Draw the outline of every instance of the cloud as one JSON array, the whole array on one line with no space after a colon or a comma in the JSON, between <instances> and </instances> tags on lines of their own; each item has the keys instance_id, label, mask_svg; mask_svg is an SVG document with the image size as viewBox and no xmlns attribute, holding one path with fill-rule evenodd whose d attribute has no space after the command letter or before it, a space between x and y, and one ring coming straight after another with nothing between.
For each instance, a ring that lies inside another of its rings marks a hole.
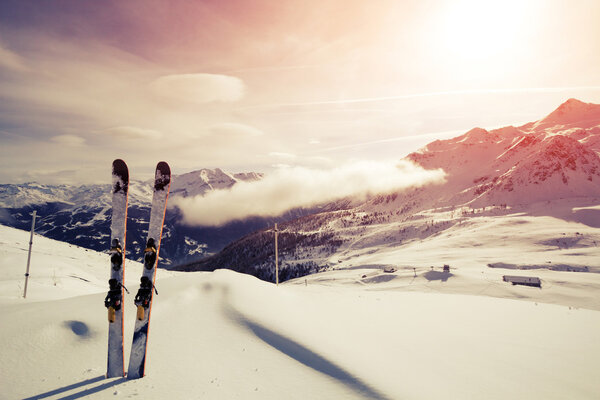
<instances>
[{"instance_id":1,"label":"cloud","mask_svg":"<svg viewBox=\"0 0 600 400\"><path fill-rule=\"evenodd\" d=\"M77 184L83 174L81 170L73 169L55 169L47 168L49 169L29 170L23 174L25 181L32 182L43 182L49 184Z\"/></svg>"},{"instance_id":2,"label":"cloud","mask_svg":"<svg viewBox=\"0 0 600 400\"><path fill-rule=\"evenodd\" d=\"M164 135L160 132L155 130L150 129L146 129L132 126L119 126L113 128L107 129L106 132L112 136L117 138L130 139L159 139Z\"/></svg>"},{"instance_id":3,"label":"cloud","mask_svg":"<svg viewBox=\"0 0 600 400\"><path fill-rule=\"evenodd\" d=\"M186 102L197 103L201 104L213 102L232 102L240 100L243 96L245 91L245 87L242 80L233 76L201 73L195 74L180 74L163 76L153 81L150 85L151 90L158 96Z\"/></svg>"},{"instance_id":4,"label":"cloud","mask_svg":"<svg viewBox=\"0 0 600 400\"><path fill-rule=\"evenodd\" d=\"M26 65L22 57L16 53L8 49L0 42L0 68L8 69L13 71L22 72L30 70Z\"/></svg>"},{"instance_id":5,"label":"cloud","mask_svg":"<svg viewBox=\"0 0 600 400\"><path fill-rule=\"evenodd\" d=\"M297 155L289 153L279 152L270 152L268 155L275 158L284 159L289 159L287 160L296 159L297 157Z\"/></svg>"},{"instance_id":6,"label":"cloud","mask_svg":"<svg viewBox=\"0 0 600 400\"><path fill-rule=\"evenodd\" d=\"M85 139L81 137L75 135L65 134L66 135L61 135L55 136L51 138L51 141L60 145L71 147L80 147L84 145L85 143Z\"/></svg>"},{"instance_id":7,"label":"cloud","mask_svg":"<svg viewBox=\"0 0 600 400\"><path fill-rule=\"evenodd\" d=\"M174 203L183 213L185 223L192 225L212 225L217 226L235 220L253 216L277 216L294 207L306 207L331 201L348 196L365 196L369 194L383 193L443 181L445 173L441 170L426 170L407 161L403 160L397 163L389 162L371 162L367 161L351 163L328 170L319 170L302 167L282 168L256 182L239 182L229 190L221 190L210 192L205 197L177 198Z\"/></svg>"},{"instance_id":8,"label":"cloud","mask_svg":"<svg viewBox=\"0 0 600 400\"><path fill-rule=\"evenodd\" d=\"M233 137L254 137L263 135L263 132L251 126L243 124L237 123L220 123L210 126L208 129L212 134L220 136Z\"/></svg>"},{"instance_id":9,"label":"cloud","mask_svg":"<svg viewBox=\"0 0 600 400\"><path fill-rule=\"evenodd\" d=\"M262 104L242 107L238 110L281 108L297 108L317 106L357 104L358 103L370 103L417 99L422 98L464 96L509 94L546 93L556 93L574 91L596 91L600 90L600 86L594 85L590 86L554 87L503 88L499 89L492 88L488 89L453 90L449 91L439 91L416 93L387 96L325 100L304 102L288 103L280 103Z\"/></svg>"}]
</instances>

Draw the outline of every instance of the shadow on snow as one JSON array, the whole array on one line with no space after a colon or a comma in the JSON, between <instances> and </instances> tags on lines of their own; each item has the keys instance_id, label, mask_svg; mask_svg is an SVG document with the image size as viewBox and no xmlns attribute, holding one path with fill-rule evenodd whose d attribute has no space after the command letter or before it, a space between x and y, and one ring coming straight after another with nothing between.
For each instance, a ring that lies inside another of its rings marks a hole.
<instances>
[{"instance_id":1,"label":"shadow on snow","mask_svg":"<svg viewBox=\"0 0 600 400\"><path fill-rule=\"evenodd\" d=\"M300 344L250 320L235 310L231 307L227 307L227 312L231 318L249 329L260 339L272 347L301 363L311 368L336 380L352 389L360 392L366 397L370 399L383 400L389 400L389 398L339 366L321 356Z\"/></svg>"},{"instance_id":2,"label":"shadow on snow","mask_svg":"<svg viewBox=\"0 0 600 400\"><path fill-rule=\"evenodd\" d=\"M102 375L97 377L88 379L80 382L69 385L40 394L23 399L25 400L38 400L68 392L72 390L84 387L106 379L104 375ZM102 391L126 382L126 378L119 378L94 387L86 388L80 391L60 398L60 400L73 400L82 398Z\"/></svg>"}]
</instances>

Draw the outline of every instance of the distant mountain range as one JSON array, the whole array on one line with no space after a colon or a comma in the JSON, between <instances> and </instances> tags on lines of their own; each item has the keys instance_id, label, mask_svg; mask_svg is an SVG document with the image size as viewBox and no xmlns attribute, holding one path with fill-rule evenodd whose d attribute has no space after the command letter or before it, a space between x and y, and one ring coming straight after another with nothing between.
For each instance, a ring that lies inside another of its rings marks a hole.
<instances>
[{"instance_id":1,"label":"distant mountain range","mask_svg":"<svg viewBox=\"0 0 600 400\"><path fill-rule=\"evenodd\" d=\"M491 130L476 128L453 139L435 141L405 158L427 169L442 169L447 173L445 183L373 196L363 203L349 199L308 209L291 210L279 218L250 218L217 227L193 227L182 224L182 216L176 207L168 207L161 251L161 267L185 270L212 270L218 268L232 268L274 281L273 233L266 228L280 222L280 259L282 263L282 280L332 267L332 261L345 247L349 247L371 227L398 231L390 235L390 241L400 243L423 238L453 224L451 220L443 226L423 225L427 222L419 213L435 209L456 210L457 215L464 215L470 210L492 207L501 212L535 203L574 199L575 203L600 197L600 106L570 99L543 119L516 127L512 126ZM30 228L32 211L36 210L39 216L35 231L48 237L95 250L106 251L109 246L110 218L110 184L73 186L26 183L0 185L0 223L25 230ZM256 173L231 174L218 169L204 169L172 177L171 198L203 195L211 191L227 189L239 182L261 180L263 175ZM140 260L148 223L152 182L133 181L130 185L127 242L128 258Z\"/></svg>"},{"instance_id":2,"label":"distant mountain range","mask_svg":"<svg viewBox=\"0 0 600 400\"><path fill-rule=\"evenodd\" d=\"M400 192L380 194L357 206L346 210L336 210L303 217L281 225L280 257L284 278L290 278L332 267L337 257L344 254L343 248L355 247L360 239L362 247L369 248L368 227L387 233L390 245L400 245L415 240L421 240L451 227L460 219L479 210L493 210L496 214L511 213L513 209L523 210L533 204L548 203L571 199L570 204L585 203L596 200L600 203L600 105L585 103L575 99L569 99L543 119L517 127L512 126L491 130L476 128L456 138L435 141L405 158L427 169L442 169L447 173L445 183L422 187ZM220 253L203 260L178 267L182 270L209 270L234 267L237 271L250 273L268 280L274 280L273 233L263 230L247 236L225 247ZM425 210L450 211L455 218L438 224L424 217Z\"/></svg>"},{"instance_id":3,"label":"distant mountain range","mask_svg":"<svg viewBox=\"0 0 600 400\"><path fill-rule=\"evenodd\" d=\"M47 237L99 251L106 251L109 247L111 208L111 184L74 186L64 185L47 185L35 183L18 184L0 184L0 223L16 228L29 230L31 226L31 212L36 209L38 216L36 232ZM160 266L168 268L175 264L198 259L220 250L229 243L249 233L288 219L292 219L315 210L295 209L278 218L250 218L229 223L219 227L193 227L182 224L179 209L170 206L167 210L160 255L161 259ZM202 169L173 177L170 194L171 198L201 195L213 190L227 189L241 181L252 181L263 179L260 173L247 173L231 174L218 169ZM152 193L151 181L132 181L130 185L126 248L128 258L141 261L149 220L150 204Z\"/></svg>"}]
</instances>

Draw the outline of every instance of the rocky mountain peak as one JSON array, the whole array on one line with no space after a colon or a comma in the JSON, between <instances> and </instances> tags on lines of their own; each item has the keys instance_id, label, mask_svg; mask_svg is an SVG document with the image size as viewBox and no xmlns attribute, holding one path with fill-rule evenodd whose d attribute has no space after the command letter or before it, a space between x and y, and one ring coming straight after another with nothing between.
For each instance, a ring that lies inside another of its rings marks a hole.
<instances>
[{"instance_id":1,"label":"rocky mountain peak","mask_svg":"<svg viewBox=\"0 0 600 400\"><path fill-rule=\"evenodd\" d=\"M600 196L600 159L595 148L600 127L600 105L585 103L575 99L569 99L544 119L521 128L509 127L489 131L479 128L475 128L456 138L434 142L406 158L428 169L442 168L447 174L447 183L431 189L437 202L447 205L460 205L475 202L479 205L506 204L518 204L559 198L589 196Z\"/></svg>"},{"instance_id":2,"label":"rocky mountain peak","mask_svg":"<svg viewBox=\"0 0 600 400\"><path fill-rule=\"evenodd\" d=\"M194 171L180 175L174 177L171 187L171 194L184 197L202 195L209 191L214 190L226 189L232 187L237 181L251 181L261 179L262 175L257 173L252 172L246 173L232 174L225 172L219 168L211 169L204 169Z\"/></svg>"},{"instance_id":3,"label":"rocky mountain peak","mask_svg":"<svg viewBox=\"0 0 600 400\"><path fill-rule=\"evenodd\" d=\"M576 99L572 98L564 102L555 110L544 118L537 122L534 126L537 127L551 127L556 125L571 126L575 124L580 128L587 128L600 122L600 104L586 103Z\"/></svg>"}]
</instances>

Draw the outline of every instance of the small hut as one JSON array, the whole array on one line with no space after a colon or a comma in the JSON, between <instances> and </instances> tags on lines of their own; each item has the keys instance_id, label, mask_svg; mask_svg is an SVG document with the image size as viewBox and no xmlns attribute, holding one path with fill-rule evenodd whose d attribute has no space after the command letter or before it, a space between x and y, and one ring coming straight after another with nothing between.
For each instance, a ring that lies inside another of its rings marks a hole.
<instances>
[{"instance_id":1,"label":"small hut","mask_svg":"<svg viewBox=\"0 0 600 400\"><path fill-rule=\"evenodd\" d=\"M541 288L541 281L539 277L514 276L504 275L503 277L503 281L512 283L514 285L523 285L528 286L537 287Z\"/></svg>"}]
</instances>

